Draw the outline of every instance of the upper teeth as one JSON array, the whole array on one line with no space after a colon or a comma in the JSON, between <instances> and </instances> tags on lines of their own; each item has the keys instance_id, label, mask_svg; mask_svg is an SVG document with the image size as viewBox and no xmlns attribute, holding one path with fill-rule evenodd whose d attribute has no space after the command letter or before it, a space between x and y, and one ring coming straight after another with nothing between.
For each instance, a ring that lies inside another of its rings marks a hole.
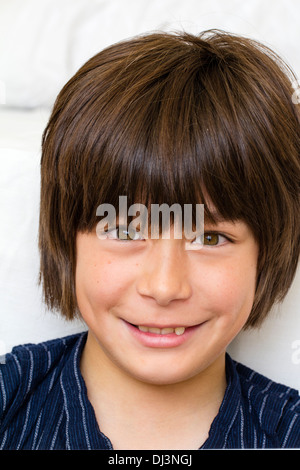
<instances>
[{"instance_id":1,"label":"upper teeth","mask_svg":"<svg viewBox=\"0 0 300 470\"><path fill-rule=\"evenodd\" d=\"M176 335L182 335L184 332L185 331L185 327L167 328L162 328L162 329L154 327L153 328L149 327L142 326L138 326L138 328L140 331L147 332L164 335L165 334L170 334L175 332Z\"/></svg>"}]
</instances>

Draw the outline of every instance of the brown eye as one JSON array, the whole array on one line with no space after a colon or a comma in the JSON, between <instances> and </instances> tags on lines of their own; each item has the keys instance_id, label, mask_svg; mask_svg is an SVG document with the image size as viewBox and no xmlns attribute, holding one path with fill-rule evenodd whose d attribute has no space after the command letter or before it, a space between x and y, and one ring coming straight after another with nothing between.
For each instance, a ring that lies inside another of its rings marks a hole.
<instances>
[{"instance_id":1,"label":"brown eye","mask_svg":"<svg viewBox=\"0 0 300 470\"><path fill-rule=\"evenodd\" d=\"M205 233L203 237L203 244L209 246L214 246L219 244L220 239L220 235L216 233Z\"/></svg>"},{"instance_id":2,"label":"brown eye","mask_svg":"<svg viewBox=\"0 0 300 470\"><path fill-rule=\"evenodd\" d=\"M204 234L199 236L191 243L191 247L186 249L188 249L197 250L204 246L211 247L215 247L223 245L226 245L226 243L232 241L227 237L217 232L205 232Z\"/></svg>"}]
</instances>

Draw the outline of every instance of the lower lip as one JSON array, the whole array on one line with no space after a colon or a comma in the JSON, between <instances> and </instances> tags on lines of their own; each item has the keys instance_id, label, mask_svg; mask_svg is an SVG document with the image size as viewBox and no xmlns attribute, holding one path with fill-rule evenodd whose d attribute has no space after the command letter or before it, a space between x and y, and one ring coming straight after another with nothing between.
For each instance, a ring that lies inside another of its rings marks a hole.
<instances>
[{"instance_id":1,"label":"lower lip","mask_svg":"<svg viewBox=\"0 0 300 470\"><path fill-rule=\"evenodd\" d=\"M124 322L131 333L142 345L153 348L172 348L177 347L181 345L189 339L193 334L201 325L197 325L192 327L187 327L182 335L176 335L176 333L166 334L162 335L148 332L144 332L140 330L136 327L125 321Z\"/></svg>"}]
</instances>

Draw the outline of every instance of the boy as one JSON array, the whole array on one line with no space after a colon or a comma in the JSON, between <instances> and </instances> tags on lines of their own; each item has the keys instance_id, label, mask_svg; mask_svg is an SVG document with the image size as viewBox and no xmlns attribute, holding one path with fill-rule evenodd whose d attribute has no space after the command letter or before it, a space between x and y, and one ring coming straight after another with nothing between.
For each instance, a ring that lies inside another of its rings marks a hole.
<instances>
[{"instance_id":1,"label":"boy","mask_svg":"<svg viewBox=\"0 0 300 470\"><path fill-rule=\"evenodd\" d=\"M254 41L218 31L208 31L200 35L155 33L142 36L111 46L88 61L65 86L58 97L43 137L41 168L41 199L39 244L41 256L41 278L47 305L69 319L79 314L88 326L89 332L40 344L15 348L1 367L1 403L0 447L4 449L133 449L300 448L300 404L298 392L276 383L233 361L226 353L226 348L241 329L259 326L275 302L283 299L294 277L299 257L299 239L300 122L298 108L292 101L291 73L273 52ZM171 217L168 237L158 223L157 236L151 236L152 208L167 207L193 207L192 217L193 237L178 236L178 216ZM132 223L133 212L120 210L119 204L125 196L128 208L144 208L143 217ZM104 219L103 203L115 208L116 220ZM204 228L197 224L195 204L204 206Z\"/></svg>"}]
</instances>

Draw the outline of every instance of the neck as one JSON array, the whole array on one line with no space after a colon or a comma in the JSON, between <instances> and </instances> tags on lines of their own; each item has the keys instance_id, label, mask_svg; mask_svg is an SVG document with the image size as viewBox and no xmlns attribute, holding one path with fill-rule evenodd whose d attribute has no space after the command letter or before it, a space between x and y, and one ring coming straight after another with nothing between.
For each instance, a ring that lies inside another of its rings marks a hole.
<instances>
[{"instance_id":1,"label":"neck","mask_svg":"<svg viewBox=\"0 0 300 470\"><path fill-rule=\"evenodd\" d=\"M90 332L83 352L81 362L81 369L87 388L89 399L93 405L98 422L102 432L112 439L114 448L127 448L133 444L135 448L161 448L181 448L197 448L207 437L211 422L217 414L224 395L226 386L225 367L225 353L218 357L216 361L196 376L179 383L163 385L143 382L121 370L105 355L94 337ZM178 443L178 429L187 429L187 443L192 441L192 435L195 435L193 447L182 446L182 432ZM134 439L131 445L124 434L128 428L128 422ZM157 443L150 444L154 434L153 429L162 431L157 435ZM169 442L163 443L160 434L168 437ZM174 429L174 444L172 444L172 429ZM137 439L144 441L137 447ZM138 435L143 428L143 437ZM115 423L113 416L117 417Z\"/></svg>"}]
</instances>

